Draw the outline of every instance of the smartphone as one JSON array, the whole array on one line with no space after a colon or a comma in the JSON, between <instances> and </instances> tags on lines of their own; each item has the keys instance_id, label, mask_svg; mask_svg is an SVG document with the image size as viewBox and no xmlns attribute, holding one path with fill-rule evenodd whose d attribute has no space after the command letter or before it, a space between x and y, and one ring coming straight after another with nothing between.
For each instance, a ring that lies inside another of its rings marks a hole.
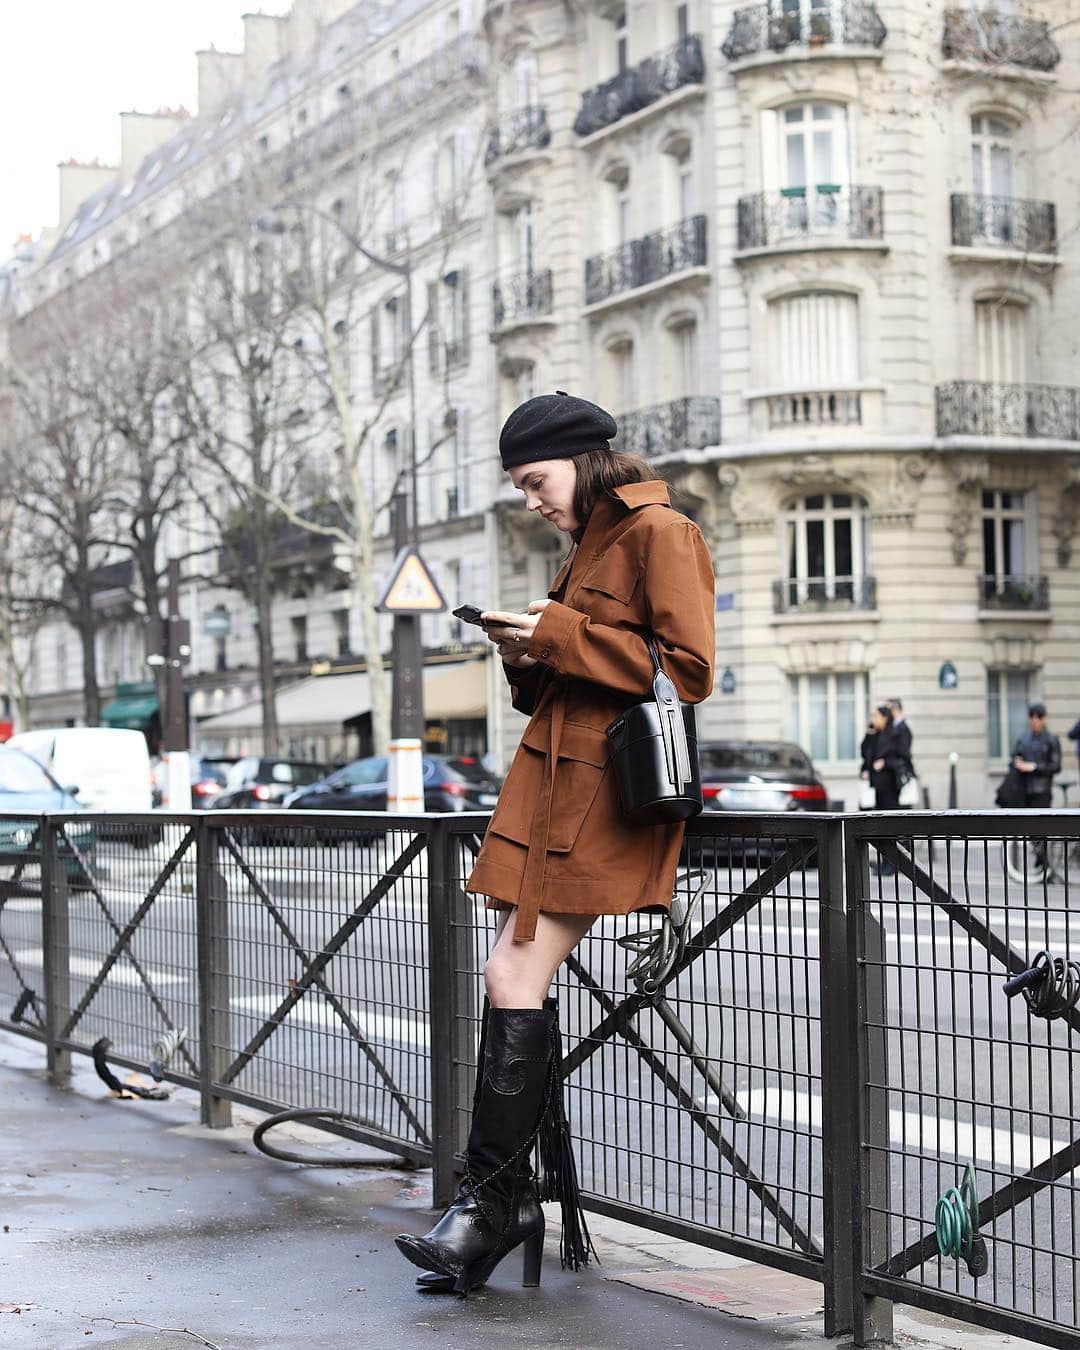
<instances>
[{"instance_id":1,"label":"smartphone","mask_svg":"<svg viewBox=\"0 0 1080 1350\"><path fill-rule=\"evenodd\" d=\"M483 611L474 606L465 604L460 606L452 611L453 615L467 623L483 627L485 626L481 616Z\"/></svg>"}]
</instances>

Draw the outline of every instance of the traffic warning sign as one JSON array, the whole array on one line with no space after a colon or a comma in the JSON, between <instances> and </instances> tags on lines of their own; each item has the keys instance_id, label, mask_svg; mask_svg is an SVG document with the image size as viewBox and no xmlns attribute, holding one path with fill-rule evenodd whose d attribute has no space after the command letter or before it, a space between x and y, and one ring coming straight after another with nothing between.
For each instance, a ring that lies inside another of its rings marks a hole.
<instances>
[{"instance_id":1,"label":"traffic warning sign","mask_svg":"<svg viewBox=\"0 0 1080 1350\"><path fill-rule=\"evenodd\" d=\"M409 546L400 550L394 562L390 578L376 607L380 611L398 614L438 613L447 610L446 603L430 571L414 547Z\"/></svg>"}]
</instances>

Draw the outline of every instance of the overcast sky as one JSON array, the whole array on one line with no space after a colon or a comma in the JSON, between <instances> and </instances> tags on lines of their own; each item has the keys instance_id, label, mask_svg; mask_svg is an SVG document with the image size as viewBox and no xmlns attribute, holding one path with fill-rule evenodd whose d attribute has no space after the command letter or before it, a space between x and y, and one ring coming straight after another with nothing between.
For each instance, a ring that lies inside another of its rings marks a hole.
<instances>
[{"instance_id":1,"label":"overcast sky","mask_svg":"<svg viewBox=\"0 0 1080 1350\"><path fill-rule=\"evenodd\" d=\"M70 158L118 163L120 145L119 112L129 110L152 112L161 106L196 108L197 84L195 50L212 45L223 51L242 49L242 12L286 13L288 0L101 0L5 0L0 5L0 259L8 257L17 236L26 232L36 237L43 226L57 224L57 163Z\"/></svg>"}]
</instances>

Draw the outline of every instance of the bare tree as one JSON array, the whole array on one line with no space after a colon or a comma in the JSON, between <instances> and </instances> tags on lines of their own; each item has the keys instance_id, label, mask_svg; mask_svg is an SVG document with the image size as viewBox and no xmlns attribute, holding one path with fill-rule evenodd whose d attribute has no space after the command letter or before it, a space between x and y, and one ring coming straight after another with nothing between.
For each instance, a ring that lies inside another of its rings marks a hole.
<instances>
[{"instance_id":1,"label":"bare tree","mask_svg":"<svg viewBox=\"0 0 1080 1350\"><path fill-rule=\"evenodd\" d=\"M95 725L101 714L96 658L95 570L108 560L113 538L117 495L117 459L113 438L78 393L86 384L79 350L62 323L47 309L13 330L7 379L15 399L15 411L7 437L7 491L25 526L23 536L28 542L26 561L40 590L23 596L21 602L63 615L77 632L81 654L85 719Z\"/></svg>"},{"instance_id":2,"label":"bare tree","mask_svg":"<svg viewBox=\"0 0 1080 1350\"><path fill-rule=\"evenodd\" d=\"M275 547L284 519L275 502L291 500L303 467L304 449L314 430L315 414L307 408L292 322L295 305L292 282L254 226L261 198L257 181L235 183L228 194L198 215L203 226L189 270L188 305L189 348L174 385L181 433L196 461L189 486L215 524L221 540L223 569L255 610L264 753L276 753L278 746L272 627Z\"/></svg>"}]
</instances>

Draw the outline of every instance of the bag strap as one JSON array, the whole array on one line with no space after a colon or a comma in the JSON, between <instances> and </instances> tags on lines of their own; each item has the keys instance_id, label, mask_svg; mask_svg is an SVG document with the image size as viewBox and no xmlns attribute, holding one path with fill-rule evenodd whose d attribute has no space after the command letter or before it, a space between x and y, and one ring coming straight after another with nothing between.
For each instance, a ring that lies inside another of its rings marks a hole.
<instances>
[{"instance_id":1,"label":"bag strap","mask_svg":"<svg viewBox=\"0 0 1080 1350\"><path fill-rule=\"evenodd\" d=\"M674 684L663 670L654 638L650 637L645 639L654 666L653 697L656 702L664 747L668 778L678 793L682 794L692 779L692 770L682 704Z\"/></svg>"}]
</instances>

